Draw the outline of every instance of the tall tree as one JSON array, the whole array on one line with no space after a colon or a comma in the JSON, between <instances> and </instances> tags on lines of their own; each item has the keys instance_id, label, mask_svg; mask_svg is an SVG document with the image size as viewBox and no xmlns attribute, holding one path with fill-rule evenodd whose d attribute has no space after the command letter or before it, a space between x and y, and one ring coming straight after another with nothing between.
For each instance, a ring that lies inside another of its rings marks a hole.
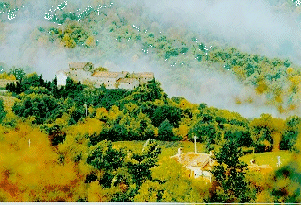
<instances>
[{"instance_id":1,"label":"tall tree","mask_svg":"<svg viewBox=\"0 0 301 205\"><path fill-rule=\"evenodd\" d=\"M247 202L251 202L252 198L252 193L248 183L245 178L245 172L247 168L247 165L238 159L243 155L241 148L239 148L235 140L227 140L217 153L215 155L215 159L219 164L213 168L212 173L213 173L215 182L214 183L215 189L210 199L211 202L224 202L228 203L237 202L242 203Z\"/></svg>"}]
</instances>

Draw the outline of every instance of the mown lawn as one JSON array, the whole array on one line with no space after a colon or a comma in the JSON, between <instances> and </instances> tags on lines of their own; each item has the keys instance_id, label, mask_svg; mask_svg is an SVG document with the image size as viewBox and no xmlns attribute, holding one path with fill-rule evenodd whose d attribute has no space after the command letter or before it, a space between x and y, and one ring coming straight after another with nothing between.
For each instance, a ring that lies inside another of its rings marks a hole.
<instances>
[{"instance_id":1,"label":"mown lawn","mask_svg":"<svg viewBox=\"0 0 301 205\"><path fill-rule=\"evenodd\" d=\"M277 151L279 152L275 152L257 153L253 153L245 155L241 157L241 160L248 164L250 164L250 160L253 159L255 159L257 165L269 165L274 168L278 167L277 166L277 156L280 156L281 166L283 166L289 162L292 156L292 153L288 151Z\"/></svg>"},{"instance_id":2,"label":"mown lawn","mask_svg":"<svg viewBox=\"0 0 301 205\"><path fill-rule=\"evenodd\" d=\"M159 155L159 159L161 159L165 157L169 157L175 155L178 151L178 147L182 147L184 153L190 152L194 152L194 144L193 142L183 141L176 141L172 142L166 141L157 141L161 148L161 154ZM133 151L137 151L142 150L143 146L144 145L146 141L119 141L117 142L113 142L113 146L120 147L125 147ZM205 145L201 143L197 143L197 152L205 152Z\"/></svg>"},{"instance_id":3,"label":"mown lawn","mask_svg":"<svg viewBox=\"0 0 301 205\"><path fill-rule=\"evenodd\" d=\"M269 165L274 168L278 167L277 166L277 156L281 156L281 165L283 166L290 161L291 157L292 157L292 153L288 151L278 151L278 152L256 153L247 154L241 157L240 159L246 163L249 164L251 159L255 159L257 165ZM161 148L161 153L159 156L160 160L166 157L169 157L174 155L178 152L178 148L182 146L184 154L185 153L190 152L194 152L194 144L193 142L183 141L176 141L172 142L166 141L157 141ZM125 147L135 152L141 150L146 141L120 141L116 142L113 142L113 146L120 147ZM200 152L205 152L205 145L201 143L197 143L197 151Z\"/></svg>"},{"instance_id":4,"label":"mown lawn","mask_svg":"<svg viewBox=\"0 0 301 205\"><path fill-rule=\"evenodd\" d=\"M4 105L4 109L7 111L11 111L12 107L17 99L18 98L5 96L0 96L2 98Z\"/></svg>"}]
</instances>

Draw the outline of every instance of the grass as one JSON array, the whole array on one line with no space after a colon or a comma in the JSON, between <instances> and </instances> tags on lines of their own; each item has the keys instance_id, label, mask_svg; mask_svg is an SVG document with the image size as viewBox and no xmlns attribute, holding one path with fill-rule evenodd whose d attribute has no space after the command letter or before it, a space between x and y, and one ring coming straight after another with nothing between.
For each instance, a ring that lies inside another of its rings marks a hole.
<instances>
[{"instance_id":1,"label":"grass","mask_svg":"<svg viewBox=\"0 0 301 205\"><path fill-rule=\"evenodd\" d=\"M13 97L4 96L0 96L3 100L5 110L7 111L11 111L11 109L15 102L17 98Z\"/></svg>"},{"instance_id":2,"label":"grass","mask_svg":"<svg viewBox=\"0 0 301 205\"><path fill-rule=\"evenodd\" d=\"M255 159L257 165L268 165L272 167L272 168L276 168L277 166L277 156L281 156L281 165L283 166L289 162L293 154L289 151L279 151L277 152L255 153L247 154L241 157L240 159L246 163L249 164L251 159ZM175 155L178 151L178 147L182 147L184 153L190 152L194 152L194 144L193 142L185 141L176 141L172 142L166 141L157 141L161 148L161 153L159 156L159 160L163 160L161 159L168 157ZM116 141L118 142L113 142L113 146L120 147L125 147L135 152L137 152L141 151L146 141ZM201 152L205 152L205 145L201 143L197 143L197 151L201 153Z\"/></svg>"},{"instance_id":3,"label":"grass","mask_svg":"<svg viewBox=\"0 0 301 205\"><path fill-rule=\"evenodd\" d=\"M157 141L159 145L161 148L161 154L159 155L159 159L161 159L165 157L169 157L175 155L178 151L178 147L182 147L184 153L190 152L194 152L194 144L193 142L185 141L176 141L172 142L166 141ZM120 141L116 142L113 142L113 146L120 147L125 147L135 152L142 150L143 146L144 145L146 141ZM201 143L197 143L197 152L205 152L205 145Z\"/></svg>"},{"instance_id":4,"label":"grass","mask_svg":"<svg viewBox=\"0 0 301 205\"><path fill-rule=\"evenodd\" d=\"M272 152L248 154L241 157L240 159L246 163L249 164L251 159L255 159L257 165L269 165L273 168L276 168L277 166L277 156L280 156L281 162L281 166L283 166L289 162L292 156L292 153L288 151L279 151L277 152Z\"/></svg>"}]
</instances>

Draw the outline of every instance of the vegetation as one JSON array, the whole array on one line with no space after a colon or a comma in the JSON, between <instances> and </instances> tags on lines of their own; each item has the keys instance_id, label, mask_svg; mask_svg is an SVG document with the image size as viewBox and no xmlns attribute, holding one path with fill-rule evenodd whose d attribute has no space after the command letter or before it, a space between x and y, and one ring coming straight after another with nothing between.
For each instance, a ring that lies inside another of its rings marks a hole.
<instances>
[{"instance_id":1,"label":"vegetation","mask_svg":"<svg viewBox=\"0 0 301 205\"><path fill-rule=\"evenodd\" d=\"M183 98L169 98L160 87L160 83L154 80L131 91L125 90L108 90L103 87L98 89L77 83L68 78L66 85L58 89L56 85L56 78L49 82L34 73L23 76L17 84L8 84L7 88L18 98L10 110L6 111L2 105L1 147L7 154L1 158L0 201L120 201L177 202L257 202L264 200L287 202L299 200L297 191L283 197L283 191L279 191L277 182L287 172L282 170L290 169L290 157L299 150L297 141L299 136L300 120L296 115L283 120L264 114L259 118L247 119L237 113L218 109L202 104L198 105L192 104ZM198 152L214 151L217 164L213 169L213 184L188 177L183 166L169 157L176 153L181 145L186 153L195 149L191 139L197 135ZM270 173L265 181L257 182L258 173L247 169L247 164L251 158L257 159L259 165L270 164L276 172ZM283 166L279 170L275 165L277 156L281 156ZM293 180L298 172L290 171L289 180ZM39 171L47 169L46 173Z\"/></svg>"},{"instance_id":2,"label":"vegetation","mask_svg":"<svg viewBox=\"0 0 301 205\"><path fill-rule=\"evenodd\" d=\"M172 27L168 30L163 28L156 22L150 23L144 15L144 9L136 6L135 10L122 6L121 2L117 0L113 1L106 1L92 1L89 6L81 11L70 4L63 2L59 5L55 5L56 9L52 10L45 14L45 19L54 23L53 26L45 27L37 27L32 33L37 43L53 43L59 47L74 48L79 47L87 49L81 55L86 56L96 53L100 55L103 50L107 51L107 46L118 48L122 48L119 52L126 52L132 50L134 59L147 55L153 60L165 67L172 68L175 77L189 68L195 68L199 69L206 68L211 64L210 68L233 73L237 78L241 82L257 92L257 94L265 96L267 105L275 106L280 113L291 113L297 110L299 106L298 99L299 93L300 67L292 63L289 59L271 58L261 55L245 53L234 47L228 47L211 39L213 37L200 36L193 32L185 31ZM281 0L283 1L268 1L271 7L277 10L281 9L288 10L299 16L300 12L297 5L298 1ZM8 15L15 18L20 6L15 2L0 2L0 15ZM239 104L253 102L252 95L246 99L237 97L236 102ZM190 85L189 79L185 79L181 78L179 83L186 86ZM171 33L179 33L176 35Z\"/></svg>"},{"instance_id":3,"label":"vegetation","mask_svg":"<svg viewBox=\"0 0 301 205\"><path fill-rule=\"evenodd\" d=\"M0 191L0 202L29 201L41 202L48 201L89 202L184 202L199 203L206 202L235 203L258 202L284 203L301 202L300 186L301 187L300 141L301 117L294 115L285 118L277 118L265 113L255 119L248 119L235 112L211 107L205 104L193 104L181 97L170 98L161 87L160 83L155 79L132 90L95 88L67 78L66 85L58 88L56 76L52 81L46 81L43 76L36 73L26 73L23 68L13 67L9 70L5 70L1 63L0 80L12 82L5 86L9 93L0 99ZM81 58L86 59L90 55L100 56L104 59L111 54L109 48L119 48L113 51L119 54L129 52L133 61L146 56L163 68L184 86L192 85L191 79L177 78L193 69L215 69L224 74L232 73L242 84L254 90L257 95L264 97L266 104L276 107L279 113L295 114L300 106L300 96L301 68L288 59L270 58L262 55L250 54L215 41L213 36L204 36L199 38L198 34L172 26L168 29L164 29L156 22L150 22L142 7L138 6L133 9L122 6L122 1L94 0L83 12L74 8L73 4L66 1L45 13L44 19L53 23L37 27L32 31L26 31L30 40L42 47L59 48L65 51L69 59ZM214 165L210 171L212 175L212 182L190 177L184 166L172 158L181 146L185 152L194 152L193 140L196 136L198 152L213 152ZM21 2L0 2L0 27L6 28L0 34L0 43L6 39L9 25L8 21L15 19L22 5L32 1L28 0ZM298 1L282 0L268 2L276 9L286 9L300 17L300 9L296 8ZM236 104L252 103L252 97L241 99L237 96ZM108 71L104 67L97 67L97 71ZM281 164L277 166L277 156L281 157ZM249 163L252 159L257 163L252 167ZM28 47L29 42L22 47Z\"/></svg>"},{"instance_id":4,"label":"vegetation","mask_svg":"<svg viewBox=\"0 0 301 205\"><path fill-rule=\"evenodd\" d=\"M137 7L138 10L135 14L133 10L126 8L120 9L118 0L117 2L104 1L97 7L88 6L82 14L78 11L68 10L68 5L59 5L63 8L58 10L47 19L58 24L57 26L45 27L39 27L37 35L37 39L47 39L51 42L56 43L68 48L73 48L77 47L90 48L92 53L99 49L105 49L106 45L102 45L109 40L113 43L115 47L122 47L122 51L133 50L136 57L147 55L163 66L171 68L177 72L184 72L183 69L195 68L200 69L212 64L215 69L233 73L239 81L255 90L258 95L265 95L267 104L275 106L280 113L285 113L297 110L299 106L297 98L299 91L298 82L300 82L301 75L299 66L295 65L288 59L270 58L261 55L245 53L233 47L227 47L208 40L206 41L204 37L200 37L202 41L198 40L197 34L193 33L187 33L180 35L172 35L167 32L162 31L159 25L150 26L146 24L147 20L141 15L137 24L132 24L137 20L136 15L143 12L141 8ZM248 99L236 99L237 103L249 103L253 101L252 96ZM185 83L181 77L181 84L189 84L189 80ZM172 27L170 30L174 29L177 34L182 32ZM295 4L291 2L288 7L290 7ZM126 12L121 12L121 10L126 10Z\"/></svg>"},{"instance_id":5,"label":"vegetation","mask_svg":"<svg viewBox=\"0 0 301 205\"><path fill-rule=\"evenodd\" d=\"M238 202L243 203L248 202L252 202L253 198L248 182L245 178L245 174L247 167L245 163L240 161L239 158L243 154L241 149L238 146L234 139L229 140L221 147L219 152L215 154L215 158L219 164L213 168L212 173L214 174L216 181L216 188L210 200L214 202L225 202L229 203Z\"/></svg>"}]
</instances>

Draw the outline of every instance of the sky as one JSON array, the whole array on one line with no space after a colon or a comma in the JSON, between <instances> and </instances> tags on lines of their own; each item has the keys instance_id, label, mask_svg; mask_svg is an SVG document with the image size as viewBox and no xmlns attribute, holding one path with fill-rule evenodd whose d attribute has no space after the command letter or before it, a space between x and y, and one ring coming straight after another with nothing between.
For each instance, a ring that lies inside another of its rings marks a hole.
<instances>
[{"instance_id":1,"label":"sky","mask_svg":"<svg viewBox=\"0 0 301 205\"><path fill-rule=\"evenodd\" d=\"M64 2L43 0L35 2L27 1L17 14L16 18L0 25L0 62L4 62L9 66L29 66L28 72L36 71L49 81L53 78L57 70L66 69L70 61L91 61L99 66L107 67L111 70L127 70L131 72L148 71L154 72L156 77L162 84L163 88L169 96L183 96L194 103L203 103L220 108L236 111L247 117L257 117L263 112L271 113L275 116L280 116L274 108L265 105L265 100L263 96L257 96L252 89L242 84L232 75L228 73L222 73L210 68L193 66L188 70L172 70L148 57L140 57L136 60L132 60L135 52L131 50L121 53L116 43L107 38L106 42L108 46L92 55L84 56L79 54L87 52L80 48L72 50L50 44L37 43L34 30L41 26L49 26L54 24L44 19L45 13ZM178 0L133 0L131 1L118 1L118 4L128 8L143 8L143 16L150 22L156 22L165 32L171 27L177 27L184 30L189 30L197 33L200 37L204 36L212 41L216 41L223 45L236 47L246 52L260 54L272 57L290 58L294 62L300 64L301 57L300 40L301 35L300 24L294 16L286 12L276 12L266 0L229 0L225 1L211 0L188 0L184 1ZM83 10L88 6L97 6L105 1L90 0L86 1L72 0L67 2L68 12L78 8ZM236 96L243 99L251 97L255 100L252 104L236 105L235 100ZM189 82L184 85L179 82ZM2 19L7 17L2 14Z\"/></svg>"}]
</instances>

